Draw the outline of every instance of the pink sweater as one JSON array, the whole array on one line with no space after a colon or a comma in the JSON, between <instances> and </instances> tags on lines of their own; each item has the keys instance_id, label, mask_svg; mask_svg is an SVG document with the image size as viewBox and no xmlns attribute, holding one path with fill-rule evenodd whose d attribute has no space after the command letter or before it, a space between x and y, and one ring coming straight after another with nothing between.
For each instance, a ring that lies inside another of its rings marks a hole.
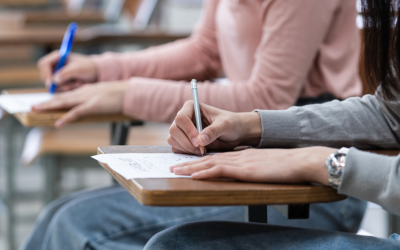
<instances>
[{"instance_id":1,"label":"pink sweater","mask_svg":"<svg viewBox=\"0 0 400 250\"><path fill-rule=\"evenodd\" d=\"M199 80L198 89L199 98L201 102L223 109L238 112L251 111L255 109L285 109L293 105L299 97L315 97L327 91L341 99L362 94L362 86L358 74L358 65L360 45L359 32L356 26L356 0L207 0L201 21L190 38L136 52L119 54L109 52L92 58L97 66L100 81L109 81L129 79L129 85L124 98L124 114L149 121L172 121L186 100L192 99L189 81L193 78ZM229 85L216 84L205 80L217 77L222 70L230 81Z\"/></svg>"}]
</instances>

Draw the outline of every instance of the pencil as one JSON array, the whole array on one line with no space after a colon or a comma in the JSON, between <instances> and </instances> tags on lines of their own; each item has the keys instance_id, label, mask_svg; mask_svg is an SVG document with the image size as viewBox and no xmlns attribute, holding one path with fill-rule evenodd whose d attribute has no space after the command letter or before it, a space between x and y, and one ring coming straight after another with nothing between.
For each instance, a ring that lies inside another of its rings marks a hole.
<instances>
[{"instance_id":1,"label":"pencil","mask_svg":"<svg viewBox=\"0 0 400 250\"><path fill-rule=\"evenodd\" d=\"M197 83L196 79L193 79L191 82L191 86L193 99L194 107L196 122L196 126L199 133L200 134L202 130L202 125L200 107L198 98L197 87ZM202 156L204 156L204 146L199 146Z\"/></svg>"}]
</instances>

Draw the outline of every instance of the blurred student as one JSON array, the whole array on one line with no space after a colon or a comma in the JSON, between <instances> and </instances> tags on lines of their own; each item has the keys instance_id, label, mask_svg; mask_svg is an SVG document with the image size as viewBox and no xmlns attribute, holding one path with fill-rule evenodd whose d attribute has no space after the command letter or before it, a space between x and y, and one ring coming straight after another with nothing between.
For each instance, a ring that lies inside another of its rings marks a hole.
<instances>
[{"instance_id":1,"label":"blurred student","mask_svg":"<svg viewBox=\"0 0 400 250\"><path fill-rule=\"evenodd\" d=\"M67 65L54 75L51 74L58 60L58 52L54 52L40 60L38 64L42 77L48 87L55 79L59 91L72 90L83 84L97 82L102 84L87 84L85 88L79 88L74 91L60 95L51 101L34 107L39 110L69 108L74 108L56 123L61 126L88 114L109 113L122 113L140 119L151 121L171 122L186 100L191 100L191 92L188 80L194 78L205 83L198 85L200 101L215 107L237 112L251 111L256 108L269 109L285 109L295 104L299 99L299 104L328 101L335 98L340 99L361 95L362 87L358 74L358 66L360 45L359 32L355 24L356 14L356 0L322 0L285 0L251 1L211 0L206 2L200 23L190 38L136 52L128 53L106 53L92 57L76 54L71 54ZM207 81L218 76L223 70L230 84L217 84Z\"/></svg>"},{"instance_id":2,"label":"blurred student","mask_svg":"<svg viewBox=\"0 0 400 250\"><path fill-rule=\"evenodd\" d=\"M202 114L207 120L207 127L199 134L192 122L193 112L193 102L187 102L176 118L172 126L169 142L176 152L193 152L193 138L201 145L210 149L231 148L240 145L250 145L262 147L297 148L295 149L252 149L204 157L195 161L171 167L175 173L191 175L193 179L203 179L223 177L252 182L281 183L300 183L309 182L332 186L340 193L380 204L389 212L400 215L400 156L386 156L360 151L359 149L381 148L400 149L399 139L400 135L400 47L400 25L397 21L400 16L398 1L362 0L365 24L366 42L365 46L366 68L371 86L380 85L374 96L367 95L362 98L350 98L342 102L334 101L324 104L295 107L282 111L259 110L252 113L234 113L225 111L206 105L201 106ZM327 249L400 250L400 235L394 234L388 239L325 231L275 226L253 223L223 222L198 222L178 226L165 230L152 238L145 247L146 250L169 249L277 249L282 250L297 249L302 250Z\"/></svg>"},{"instance_id":3,"label":"blurred student","mask_svg":"<svg viewBox=\"0 0 400 250\"><path fill-rule=\"evenodd\" d=\"M194 78L205 81L198 84L199 99L204 103L232 111L250 111L256 108L271 109L285 109L296 103L323 102L336 98L343 99L361 94L361 84L358 76L359 36L355 23L356 14L356 0L325 0L213 1L206 2L205 11L199 26L190 38L138 52L121 54L107 53L99 56L89 57L75 54L70 56L68 64L59 72L52 76L52 69L58 60L56 52L42 59L39 65L43 78L48 86L54 76L60 91L73 90L57 95L52 101L36 106L38 110L73 108L55 125L62 126L85 115L93 114L120 113L137 118L152 121L172 121L185 101L192 98L188 80ZM88 192L75 193L55 201L44 209L32 233L22 249L141 249L154 234L169 227L186 222L213 219L235 221L243 221L244 207L145 207L136 202L132 196L121 187L117 186ZM344 201L325 204L312 204L309 220L289 220L272 210L268 211L270 224L349 232L357 232L367 204L357 199L350 198ZM212 83L205 80L217 77L222 69L231 83L226 85Z\"/></svg>"}]
</instances>

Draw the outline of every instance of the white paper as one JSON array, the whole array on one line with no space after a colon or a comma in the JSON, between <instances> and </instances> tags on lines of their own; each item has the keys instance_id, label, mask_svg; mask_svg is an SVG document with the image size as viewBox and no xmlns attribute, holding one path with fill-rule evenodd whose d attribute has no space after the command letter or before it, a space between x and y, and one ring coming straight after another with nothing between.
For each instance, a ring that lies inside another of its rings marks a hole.
<instances>
[{"instance_id":1,"label":"white paper","mask_svg":"<svg viewBox=\"0 0 400 250\"><path fill-rule=\"evenodd\" d=\"M16 94L4 95L0 95L0 106L4 109L9 113L11 114L23 112L30 112L31 110L31 106L37 104L48 101L49 100L53 98L53 95L49 93L34 93L30 94Z\"/></svg>"},{"instance_id":2,"label":"white paper","mask_svg":"<svg viewBox=\"0 0 400 250\"><path fill-rule=\"evenodd\" d=\"M191 178L188 176L176 175L170 171L169 167L181 163L192 161L200 158L201 157L182 154L166 153L123 153L121 154L103 154L92 156L95 159L106 164L115 171L127 179L140 178Z\"/></svg>"}]
</instances>

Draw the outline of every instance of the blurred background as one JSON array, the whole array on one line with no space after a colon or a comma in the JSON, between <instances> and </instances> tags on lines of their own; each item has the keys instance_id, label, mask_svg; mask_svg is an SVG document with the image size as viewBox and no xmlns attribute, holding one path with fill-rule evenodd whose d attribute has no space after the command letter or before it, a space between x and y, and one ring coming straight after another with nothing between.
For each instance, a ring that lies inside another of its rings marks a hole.
<instances>
[{"instance_id":1,"label":"blurred background","mask_svg":"<svg viewBox=\"0 0 400 250\"><path fill-rule=\"evenodd\" d=\"M59 48L67 25L72 22L77 22L80 28L72 51L87 54L94 54L110 51L120 52L140 50L152 46L169 42L189 36L201 14L203 0L0 0L0 90L23 88L43 88L35 62L45 54ZM23 126L12 116L0 111L0 249L17 249L32 227L36 217L45 204L64 194L85 188L105 186L112 183L112 177L88 156L96 154L97 146L110 145L110 124L102 123L68 126L60 130L47 127L28 128ZM146 123L142 126L132 126L127 144L140 145L166 145L169 124ZM362 228L378 237L387 237L392 231L393 219L379 206L370 203ZM359 18L359 27L363 28Z\"/></svg>"}]
</instances>

